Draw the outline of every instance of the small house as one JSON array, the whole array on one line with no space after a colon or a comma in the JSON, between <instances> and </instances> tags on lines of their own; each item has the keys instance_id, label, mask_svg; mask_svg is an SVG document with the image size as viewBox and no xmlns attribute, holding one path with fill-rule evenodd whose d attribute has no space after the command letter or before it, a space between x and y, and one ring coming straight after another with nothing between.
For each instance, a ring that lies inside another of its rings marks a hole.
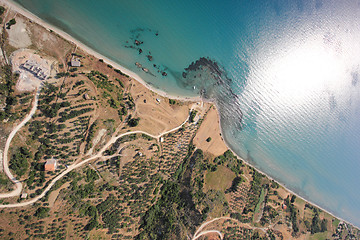
<instances>
[{"instance_id":1,"label":"small house","mask_svg":"<svg viewBox=\"0 0 360 240\"><path fill-rule=\"evenodd\" d=\"M47 161L45 164L45 171L55 171L57 166L57 160L53 158L52 158L48 160Z\"/></svg>"},{"instance_id":2,"label":"small house","mask_svg":"<svg viewBox=\"0 0 360 240\"><path fill-rule=\"evenodd\" d=\"M80 59L78 58L73 57L71 60L71 67L80 67L81 65Z\"/></svg>"}]
</instances>

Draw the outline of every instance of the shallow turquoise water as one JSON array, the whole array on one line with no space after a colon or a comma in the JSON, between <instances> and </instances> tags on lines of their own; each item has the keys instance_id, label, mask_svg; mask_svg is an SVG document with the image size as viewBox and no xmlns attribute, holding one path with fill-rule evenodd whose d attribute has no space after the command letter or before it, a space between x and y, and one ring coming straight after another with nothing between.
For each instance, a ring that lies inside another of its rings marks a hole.
<instances>
[{"instance_id":1,"label":"shallow turquoise water","mask_svg":"<svg viewBox=\"0 0 360 240\"><path fill-rule=\"evenodd\" d=\"M17 0L26 8L43 19L64 30L94 49L135 72L151 84L172 94L191 96L199 94L199 89L204 89L208 97L216 99L220 109L224 137L233 150L259 168L309 200L360 227L360 149L360 93L359 89L360 37L360 8L357 1L316 0L230 1L160 1L109 1L81 0L77 1L63 0ZM186 79L182 78L183 69L201 57L209 57L218 63L223 73L216 81L211 73L202 71L189 72ZM150 69L154 76L146 74L135 66L135 61ZM143 41L141 48L143 52L139 54L134 43L135 39ZM165 77L159 74L152 64L169 74ZM154 59L151 63L146 56L150 51Z\"/></svg>"}]
</instances>

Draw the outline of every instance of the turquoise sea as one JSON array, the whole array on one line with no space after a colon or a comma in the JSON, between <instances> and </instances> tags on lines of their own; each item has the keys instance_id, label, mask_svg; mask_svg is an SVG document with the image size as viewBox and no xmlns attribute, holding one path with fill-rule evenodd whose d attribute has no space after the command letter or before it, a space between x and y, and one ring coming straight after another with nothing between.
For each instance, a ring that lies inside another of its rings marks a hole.
<instances>
[{"instance_id":1,"label":"turquoise sea","mask_svg":"<svg viewBox=\"0 0 360 240\"><path fill-rule=\"evenodd\" d=\"M356 0L242 0L234 1L196 0L171 1L159 0L148 1L94 0L16 0L24 7L46 21L62 29L95 50L137 73L147 82L174 95L195 96L201 93L204 97L216 100L220 111L224 137L233 150L258 168L305 198L355 225L360 226L360 27L360 3ZM135 66L136 61L150 70L151 74L147 74ZM153 59L149 61L147 55L151 55ZM161 76L164 71L168 76Z\"/></svg>"}]
</instances>

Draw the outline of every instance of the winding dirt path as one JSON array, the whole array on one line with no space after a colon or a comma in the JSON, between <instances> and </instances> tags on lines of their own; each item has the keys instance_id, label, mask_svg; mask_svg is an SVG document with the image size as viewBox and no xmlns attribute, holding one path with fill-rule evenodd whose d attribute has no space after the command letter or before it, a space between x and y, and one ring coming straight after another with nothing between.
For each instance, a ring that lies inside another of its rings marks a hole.
<instances>
[{"instance_id":1,"label":"winding dirt path","mask_svg":"<svg viewBox=\"0 0 360 240\"><path fill-rule=\"evenodd\" d=\"M101 150L97 154L90 157L86 159L79 163L70 165L67 169L56 176L44 190L42 193L29 201L19 203L9 204L4 204L0 205L0 208L8 208L21 207L29 205L34 203L44 197L48 191L52 188L54 184L68 173L73 170L79 167L92 160L102 157L103 152L110 146L114 143L121 137L133 134L140 133L148 135L158 140L162 136L179 129L189 120L187 118L181 125L158 135L156 136L140 130L123 133L117 136L113 136ZM30 120L31 116L35 113L37 105L37 101L38 95L36 95L36 100L31 113L27 118L23 120L23 122L18 125L12 132L13 134L10 140L10 135L7 142L9 147L12 138L16 133L26 122ZM10 179L15 179L13 182L17 184L17 189L9 193L0 194L4 196L1 198L11 197L20 195L22 188L22 184L13 177L11 173L7 167L8 172L12 178ZM6 168L7 166L7 159L4 158L4 170L6 161Z\"/></svg>"},{"instance_id":2,"label":"winding dirt path","mask_svg":"<svg viewBox=\"0 0 360 240\"><path fill-rule=\"evenodd\" d=\"M8 177L15 185L16 188L12 191L7 193L2 193L0 194L0 198L7 198L17 196L21 194L22 188L22 183L15 178L11 172L8 165L8 153L10 145L12 140L16 134L32 117L35 113L38 105L38 100L40 91L41 90L37 89L34 99L33 107L32 108L29 114L23 119L21 123L14 128L7 139L4 150L3 155L3 168L5 173Z\"/></svg>"},{"instance_id":3,"label":"winding dirt path","mask_svg":"<svg viewBox=\"0 0 360 240\"><path fill-rule=\"evenodd\" d=\"M231 220L239 222L238 220L230 217L217 217L219 218L215 218L204 223L198 228L191 240L195 240L204 235L211 233L215 233L219 235L221 240L222 240L224 236L223 235L219 230L214 229L202 231L203 228L212 223L219 220ZM267 230L268 229L272 227L272 225L263 228L257 227L252 226L247 223L242 223L240 222L242 227L243 226L246 227L250 229L257 229L263 231L265 234Z\"/></svg>"}]
</instances>

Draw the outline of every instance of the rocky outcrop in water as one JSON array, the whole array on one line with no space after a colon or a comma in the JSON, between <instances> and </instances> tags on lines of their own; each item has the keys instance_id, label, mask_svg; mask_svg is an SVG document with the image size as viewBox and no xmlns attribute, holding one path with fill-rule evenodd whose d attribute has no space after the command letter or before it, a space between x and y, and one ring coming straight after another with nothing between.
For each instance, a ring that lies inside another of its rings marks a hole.
<instances>
[{"instance_id":1,"label":"rocky outcrop in water","mask_svg":"<svg viewBox=\"0 0 360 240\"><path fill-rule=\"evenodd\" d=\"M183 87L189 89L193 89L193 91L197 91L201 97L207 100L215 101L220 108L220 111L223 118L229 120L233 123L237 124L241 129L242 113L238 106L240 101L238 95L233 92L232 87L232 81L229 77L225 69L216 61L208 57L200 57L199 59L193 62L187 67L183 71L179 80L179 84Z\"/></svg>"}]
</instances>

